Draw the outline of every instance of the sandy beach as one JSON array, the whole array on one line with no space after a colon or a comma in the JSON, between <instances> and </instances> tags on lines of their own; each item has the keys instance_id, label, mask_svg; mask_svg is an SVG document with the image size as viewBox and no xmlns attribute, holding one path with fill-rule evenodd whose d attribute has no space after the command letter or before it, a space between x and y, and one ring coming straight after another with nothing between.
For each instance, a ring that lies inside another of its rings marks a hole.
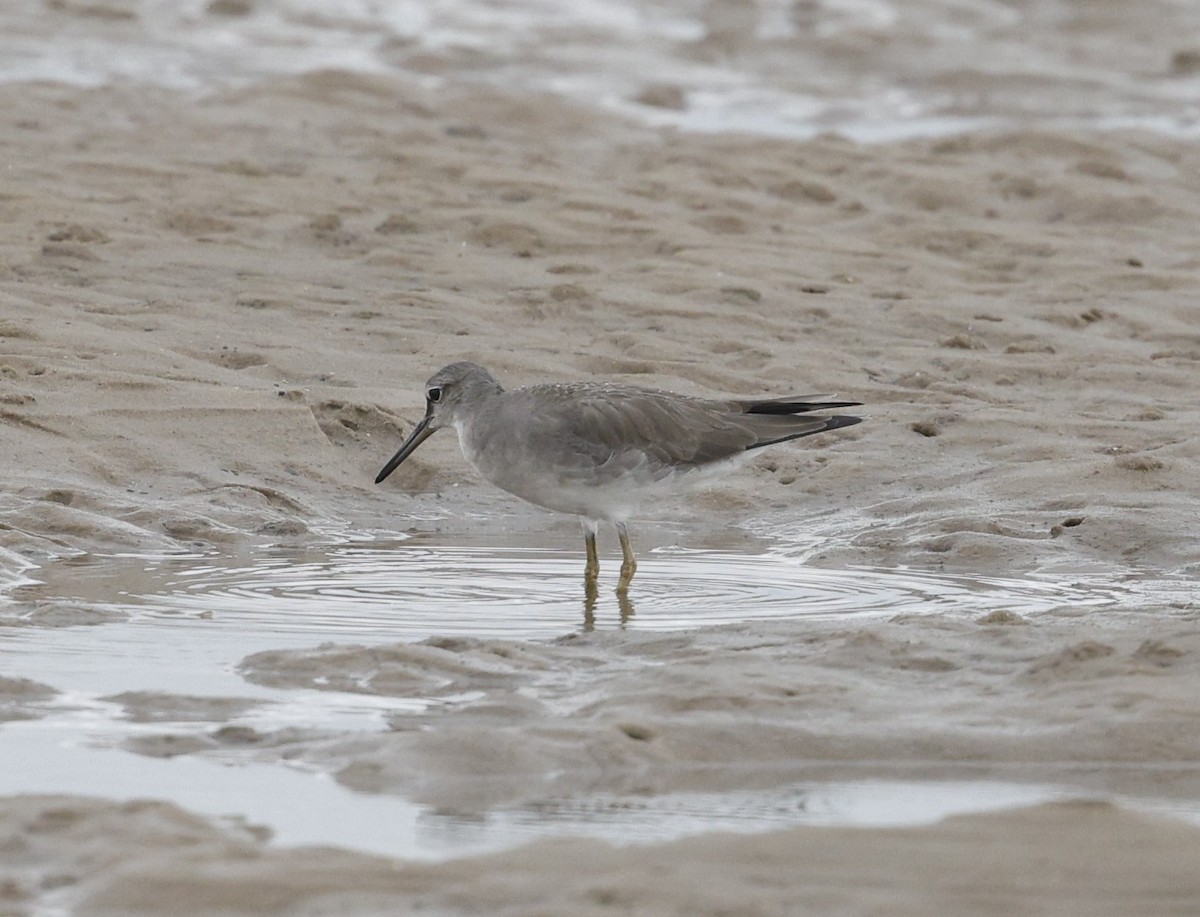
<instances>
[{"instance_id":1,"label":"sandy beach","mask_svg":"<svg viewBox=\"0 0 1200 917\"><path fill-rule=\"evenodd\" d=\"M562 837L446 862L399 861L348 849L279 847L256 826L201 817L155 792L136 802L94 796L83 773L75 793L0 797L0 914L161 914L1184 914L1200 912L1200 821L1124 802L1139 795L1200 812L1200 327L1197 308L1200 146L1169 133L1019 125L869 144L826 132L805 140L657 127L546 94L323 68L202 94L126 81L92 87L43 80L0 84L0 409L8 470L0 501L0 640L102 631L123 615L58 587L74 565L117 555L308 550L350 533L419 538L426 549L466 536L562 547L583 557L577 522L527 507L476 478L449 433L431 440L380 488L371 480L421 414L424 379L450 360L477 360L508 385L606 378L693 394L750 396L822 391L865 403L863 425L766 451L744 470L631 526L639 553L782 543L813 570L896 569L988 578L1053 577L1103 583L1126 598L1100 609L1081 604L873 616L759 621L662 633L615 626L616 537L601 533L601 627L588 632L573 609L555 640L445 634L413 643L318 642L248 653L226 677L287 692L341 691L398 703L382 731L242 725L256 698L147 690L104 701L143 727L122 746L139 757L285 765L329 775L344 787L485 819L492 810L619 794L730 793L785 784L802 768L834 779L871 765L911 777L1069 775L1080 797L896 828L796 827L756 835L714 832L644 846ZM71 684L0 666L0 723L48 722L79 700ZM1188 70L1167 28L1147 38L1166 77ZM637 616L655 616L652 561ZM684 103L661 87L655 105Z\"/></svg>"}]
</instances>

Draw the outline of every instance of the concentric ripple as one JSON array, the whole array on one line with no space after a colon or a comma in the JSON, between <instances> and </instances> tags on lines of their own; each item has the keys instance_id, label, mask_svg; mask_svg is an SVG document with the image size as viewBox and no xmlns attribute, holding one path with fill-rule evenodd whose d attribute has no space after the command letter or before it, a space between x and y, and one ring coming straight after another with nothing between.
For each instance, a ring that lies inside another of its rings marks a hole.
<instances>
[{"instance_id":1,"label":"concentric ripple","mask_svg":"<svg viewBox=\"0 0 1200 917\"><path fill-rule=\"evenodd\" d=\"M585 595L580 550L501 546L479 539L466 544L353 542L315 548L283 548L201 555L80 557L33 570L32 594L51 596L51 614L61 614L52 627L9 628L1 635L9 674L69 687L72 693L94 697L134 690L269 696L277 715L282 698L262 687L247 684L237 673L237 664L253 652L313 646L320 642L380 644L452 635L510 640L551 639L587 629L670 631L752 621L876 617L937 612L976 617L998 610L1031 615L1065 606L1081 608L1137 604L1135 585L1114 585L1111 579L1080 580L967 577L900 569L809 567L793 556L665 548L643 553L629 601L620 601L615 593L616 564L604 557L598 593L592 602ZM378 721L380 711L363 696L323 691L318 706L330 721ZM63 623L104 624L100 627L63 627Z\"/></svg>"},{"instance_id":2,"label":"concentric ripple","mask_svg":"<svg viewBox=\"0 0 1200 917\"><path fill-rule=\"evenodd\" d=\"M128 610L155 615L208 614L259 633L309 634L329 639L417 640L441 633L516 639L557 636L578 628L586 612L580 552L486 546L418 546L402 543L388 546L343 545L316 552L211 557L109 558L91 568L82 564L71 571L81 592L91 597L106 593ZM808 567L795 558L770 554L748 555L672 548L642 557L629 604L620 605L604 573L594 611L594 626L670 630L761 620L961 611L975 616L1002 609L1031 614L1065 605L1096 606L1117 603L1121 592L1109 582L968 577L900 569Z\"/></svg>"}]
</instances>

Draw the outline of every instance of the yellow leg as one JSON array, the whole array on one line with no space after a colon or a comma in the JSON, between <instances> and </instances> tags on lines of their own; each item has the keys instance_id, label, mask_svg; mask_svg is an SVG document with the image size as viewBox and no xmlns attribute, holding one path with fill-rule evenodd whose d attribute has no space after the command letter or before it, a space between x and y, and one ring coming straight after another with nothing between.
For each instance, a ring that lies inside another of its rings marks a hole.
<instances>
[{"instance_id":1,"label":"yellow leg","mask_svg":"<svg viewBox=\"0 0 1200 917\"><path fill-rule=\"evenodd\" d=\"M594 614L598 591L597 582L599 569L595 526L584 519L583 524L587 559L585 568L584 595L584 619L583 628L586 633L594 629Z\"/></svg>"},{"instance_id":2,"label":"yellow leg","mask_svg":"<svg viewBox=\"0 0 1200 917\"><path fill-rule=\"evenodd\" d=\"M623 556L623 561L620 571L620 575L617 587L617 593L626 593L637 568L636 561L629 540L625 524L618 521L616 525Z\"/></svg>"},{"instance_id":3,"label":"yellow leg","mask_svg":"<svg viewBox=\"0 0 1200 917\"><path fill-rule=\"evenodd\" d=\"M584 521L584 533L586 550L585 583L594 589L598 578L599 568L595 527Z\"/></svg>"}]
</instances>

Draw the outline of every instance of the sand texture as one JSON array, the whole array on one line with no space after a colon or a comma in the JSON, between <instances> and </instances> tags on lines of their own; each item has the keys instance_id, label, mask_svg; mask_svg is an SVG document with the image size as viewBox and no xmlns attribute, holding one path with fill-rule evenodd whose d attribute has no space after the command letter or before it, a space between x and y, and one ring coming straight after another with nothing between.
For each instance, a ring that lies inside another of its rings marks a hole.
<instances>
[{"instance_id":1,"label":"sand texture","mask_svg":"<svg viewBox=\"0 0 1200 917\"><path fill-rule=\"evenodd\" d=\"M1105 613L1067 604L1043 615L950 613L867 620L744 624L669 635L611 630L541 642L448 637L372 648L349 643L253 653L237 669L247 684L408 697L471 696L471 702L393 716L385 733L231 727L255 700L131 692L108 698L144 729L127 746L146 755L294 762L363 792L394 794L467 813L597 792L722 791L770 781L798 759L838 768L871 759L919 773L968 762L982 773L1066 764L1094 791L1200 798L1200 494L1199 147L1161 135L1027 127L865 146L831 135L803 141L661 132L543 96L417 87L404 80L323 70L202 97L130 85L91 89L44 83L0 85L0 413L6 476L0 499L0 562L5 576L83 555L317 544L334 532L547 531L583 554L576 524L518 504L474 477L449 433L432 439L380 489L371 480L422 412L421 384L440 365L461 358L485 363L505 384L605 378L711 396L832 392L864 403L865 423L835 435L767 451L737 475L633 528L636 546L734 544L743 526L794 542L814 567L900 566L1001 577L1045 573L1174 582L1172 596ZM644 847L562 838L470 860L419 865L329 849L279 849L251 828L208 821L166 803L91 800L83 778L76 797L0 799L0 914L26 915L56 905L82 915L197 914L1192 914L1200 912L1200 828L1108 801L1073 801L895 829L803 828L753 836L712 834ZM62 601L34 583L0 611L0 632L104 624L118 613ZM0 671L0 722L45 717L58 688ZM614 544L602 540L602 615L616 616ZM178 736L163 721L212 724Z\"/></svg>"}]
</instances>

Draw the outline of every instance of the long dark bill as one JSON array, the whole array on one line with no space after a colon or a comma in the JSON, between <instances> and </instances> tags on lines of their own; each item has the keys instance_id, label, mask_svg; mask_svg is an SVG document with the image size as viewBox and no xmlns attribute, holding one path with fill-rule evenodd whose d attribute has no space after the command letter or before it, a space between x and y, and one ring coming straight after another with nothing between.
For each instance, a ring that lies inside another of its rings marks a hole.
<instances>
[{"instance_id":1,"label":"long dark bill","mask_svg":"<svg viewBox=\"0 0 1200 917\"><path fill-rule=\"evenodd\" d=\"M431 417L427 414L414 428L397 452L386 464L375 479L375 483L379 484L386 478L415 451L417 447L436 430L428 429Z\"/></svg>"}]
</instances>

